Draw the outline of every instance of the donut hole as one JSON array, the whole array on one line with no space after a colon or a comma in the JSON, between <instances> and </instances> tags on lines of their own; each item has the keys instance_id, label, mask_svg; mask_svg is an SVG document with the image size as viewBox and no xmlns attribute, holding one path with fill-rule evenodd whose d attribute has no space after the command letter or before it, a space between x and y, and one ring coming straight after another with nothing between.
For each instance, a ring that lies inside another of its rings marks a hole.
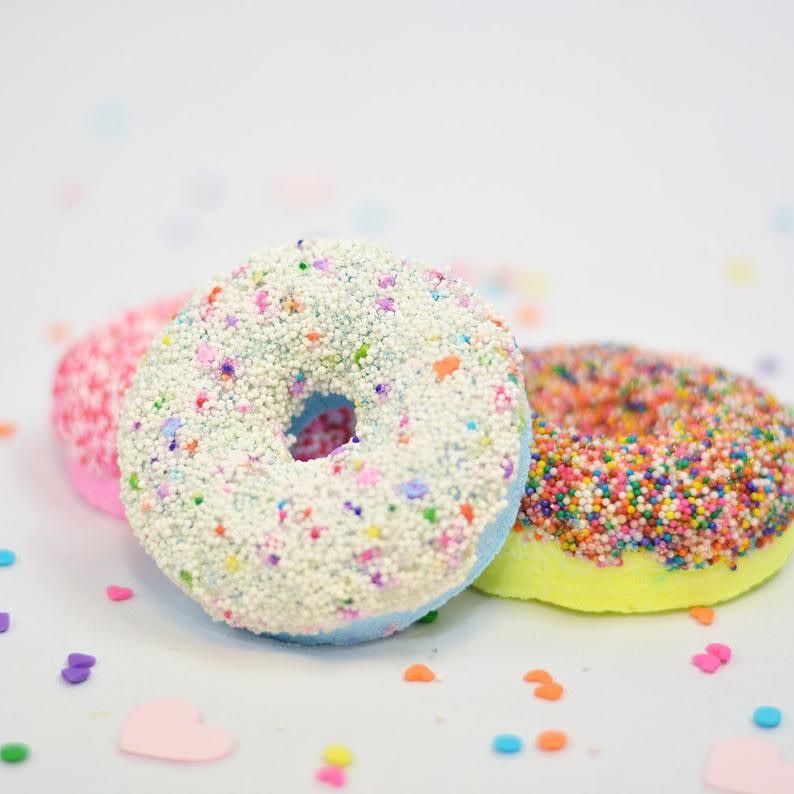
<instances>
[{"instance_id":1,"label":"donut hole","mask_svg":"<svg viewBox=\"0 0 794 794\"><path fill-rule=\"evenodd\" d=\"M295 436L296 440L289 449L294 460L307 461L326 457L354 437L357 420L354 403L343 394L332 394L312 393L305 402L300 413L292 418L288 433Z\"/></svg>"}]
</instances>

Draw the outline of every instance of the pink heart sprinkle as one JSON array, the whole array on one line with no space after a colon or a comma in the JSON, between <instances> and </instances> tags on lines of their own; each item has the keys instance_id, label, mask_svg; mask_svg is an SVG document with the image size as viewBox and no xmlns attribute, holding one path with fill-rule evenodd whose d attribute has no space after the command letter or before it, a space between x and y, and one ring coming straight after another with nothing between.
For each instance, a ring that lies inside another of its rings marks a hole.
<instances>
[{"instance_id":1,"label":"pink heart sprinkle","mask_svg":"<svg viewBox=\"0 0 794 794\"><path fill-rule=\"evenodd\" d=\"M332 766L326 766L319 769L316 774L316 780L336 788L342 788L346 783L346 776L343 768Z\"/></svg>"},{"instance_id":2,"label":"pink heart sprinkle","mask_svg":"<svg viewBox=\"0 0 794 794\"><path fill-rule=\"evenodd\" d=\"M108 586L106 591L109 598L114 601L122 601L127 600L133 596L134 592L131 588L123 587L115 585Z\"/></svg>"},{"instance_id":3,"label":"pink heart sprinkle","mask_svg":"<svg viewBox=\"0 0 794 794\"><path fill-rule=\"evenodd\" d=\"M722 664L727 664L731 657L731 648L728 646L721 643L712 643L706 646L706 652L718 658Z\"/></svg>"},{"instance_id":4,"label":"pink heart sprinkle","mask_svg":"<svg viewBox=\"0 0 794 794\"><path fill-rule=\"evenodd\" d=\"M692 657L692 663L704 672L711 674L715 672L721 665L720 659L716 656L709 653L705 653L703 654L697 654Z\"/></svg>"},{"instance_id":5,"label":"pink heart sprinkle","mask_svg":"<svg viewBox=\"0 0 794 794\"><path fill-rule=\"evenodd\" d=\"M235 740L223 731L204 723L197 707L187 702L172 700L146 702L133 710L125 721L119 741L120 750L130 754L169 761L190 762L215 761L228 756L234 748Z\"/></svg>"}]
</instances>

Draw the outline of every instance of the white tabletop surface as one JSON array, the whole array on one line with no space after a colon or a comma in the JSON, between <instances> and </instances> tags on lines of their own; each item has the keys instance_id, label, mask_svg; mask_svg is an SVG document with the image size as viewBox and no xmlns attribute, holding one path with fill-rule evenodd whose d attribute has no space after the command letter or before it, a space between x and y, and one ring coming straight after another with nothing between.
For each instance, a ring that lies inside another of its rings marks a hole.
<instances>
[{"instance_id":1,"label":"white tabletop surface","mask_svg":"<svg viewBox=\"0 0 794 794\"><path fill-rule=\"evenodd\" d=\"M708 749L723 737L760 734L750 721L755 706L773 703L785 712L782 726L763 735L794 764L794 571L790 568L760 590L719 609L713 626L701 627L683 612L647 617L590 617L536 604L503 602L469 591L443 609L437 622L361 648L299 650L216 625L157 572L123 523L86 508L69 490L49 427L50 382L62 346L47 339L51 323L63 323L75 338L122 309L184 290L234 266L253 248L321 234L381 238L404 254L458 266L504 311L524 344L607 338L696 353L755 376L794 403L791 302L794 291L794 107L792 97L794 6L784 3L433 3L77 2L59 4L8 0L0 5L0 421L15 421L19 432L0 443L0 546L17 551L17 565L0 570L0 610L12 613L12 628L0 638L0 742L23 741L32 749L26 764L0 766L1 794L282 793L323 791L313 778L326 743L345 742L356 754L346 790L354 794L589 794L696 794ZM158 697L186 698L237 739L236 753L226 761L193 767L125 757L116 748L120 724L132 707ZM549 668L567 688L557 704L537 700L520 676L533 666ZM732 645L734 660L712 677L702 674L688 660L711 640ZM70 688L58 676L70 651L92 652L100 659L88 683ZM567 731L571 745L557 755L533 749L535 734L550 727ZM427 662L443 679L429 686L404 684L401 671L412 662ZM495 733L522 735L528 747L516 757L498 757L489 747ZM134 599L112 604L103 591L111 583L134 587Z\"/></svg>"}]
</instances>

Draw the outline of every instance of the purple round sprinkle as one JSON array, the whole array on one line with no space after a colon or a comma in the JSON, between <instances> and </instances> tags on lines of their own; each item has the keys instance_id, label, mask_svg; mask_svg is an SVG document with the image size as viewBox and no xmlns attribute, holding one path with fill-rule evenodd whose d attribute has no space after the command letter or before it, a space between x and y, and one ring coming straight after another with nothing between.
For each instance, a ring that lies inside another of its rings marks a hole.
<instances>
[{"instance_id":1,"label":"purple round sprinkle","mask_svg":"<svg viewBox=\"0 0 794 794\"><path fill-rule=\"evenodd\" d=\"M413 479L400 485L401 492L409 499L413 499L420 498L427 494L428 490L428 486L422 481L417 479Z\"/></svg>"},{"instance_id":2,"label":"purple round sprinkle","mask_svg":"<svg viewBox=\"0 0 794 794\"><path fill-rule=\"evenodd\" d=\"M64 681L73 685L82 683L90 677L91 673L90 668L84 667L67 667L61 670L61 675Z\"/></svg>"},{"instance_id":3,"label":"purple round sprinkle","mask_svg":"<svg viewBox=\"0 0 794 794\"><path fill-rule=\"evenodd\" d=\"M8 629L10 625L10 614L6 612L0 612L0 633L5 633Z\"/></svg>"},{"instance_id":4,"label":"purple round sprinkle","mask_svg":"<svg viewBox=\"0 0 794 794\"><path fill-rule=\"evenodd\" d=\"M69 668L88 668L93 667L96 662L96 658L92 655L76 652L69 654L67 661Z\"/></svg>"}]
</instances>

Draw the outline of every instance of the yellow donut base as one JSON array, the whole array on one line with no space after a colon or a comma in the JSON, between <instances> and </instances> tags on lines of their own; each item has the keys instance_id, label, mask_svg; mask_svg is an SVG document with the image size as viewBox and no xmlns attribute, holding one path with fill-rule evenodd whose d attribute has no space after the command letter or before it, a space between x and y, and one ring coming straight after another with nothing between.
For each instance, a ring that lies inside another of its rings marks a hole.
<instances>
[{"instance_id":1,"label":"yellow donut base","mask_svg":"<svg viewBox=\"0 0 794 794\"><path fill-rule=\"evenodd\" d=\"M543 601L579 611L624 613L653 612L711 605L731 599L759 585L783 567L794 547L794 523L783 534L761 549L755 550L738 559L736 571L723 562L703 569L666 570L646 552L626 552L623 566L600 568L590 561L574 557L562 551L558 543L550 540L526 540L523 533L512 532L500 553L473 585L480 590L501 597Z\"/></svg>"}]
</instances>

